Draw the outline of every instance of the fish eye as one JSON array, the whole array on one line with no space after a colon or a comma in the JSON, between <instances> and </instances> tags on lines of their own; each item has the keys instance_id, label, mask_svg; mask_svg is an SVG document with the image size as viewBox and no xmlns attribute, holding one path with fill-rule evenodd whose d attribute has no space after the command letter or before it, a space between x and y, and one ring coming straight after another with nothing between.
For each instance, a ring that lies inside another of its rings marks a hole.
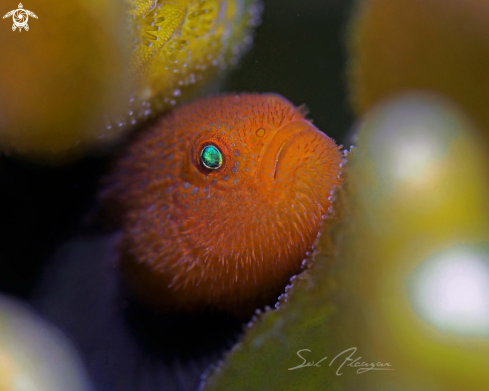
<instances>
[{"instance_id":1,"label":"fish eye","mask_svg":"<svg viewBox=\"0 0 489 391\"><path fill-rule=\"evenodd\" d=\"M200 161L203 166L208 169L212 170L216 170L222 167L223 161L223 157L221 152L216 146L212 145L208 145L203 147L200 154Z\"/></svg>"}]
</instances>

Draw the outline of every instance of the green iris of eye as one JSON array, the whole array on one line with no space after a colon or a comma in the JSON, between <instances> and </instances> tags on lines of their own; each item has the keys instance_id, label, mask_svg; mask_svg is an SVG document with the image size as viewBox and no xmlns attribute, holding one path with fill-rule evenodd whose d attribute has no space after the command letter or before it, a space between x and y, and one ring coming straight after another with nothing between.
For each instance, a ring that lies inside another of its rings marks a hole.
<instances>
[{"instance_id":1,"label":"green iris of eye","mask_svg":"<svg viewBox=\"0 0 489 391\"><path fill-rule=\"evenodd\" d=\"M223 160L222 153L214 146L210 145L203 148L201 152L201 162L206 168L214 170L218 169L222 166Z\"/></svg>"}]
</instances>

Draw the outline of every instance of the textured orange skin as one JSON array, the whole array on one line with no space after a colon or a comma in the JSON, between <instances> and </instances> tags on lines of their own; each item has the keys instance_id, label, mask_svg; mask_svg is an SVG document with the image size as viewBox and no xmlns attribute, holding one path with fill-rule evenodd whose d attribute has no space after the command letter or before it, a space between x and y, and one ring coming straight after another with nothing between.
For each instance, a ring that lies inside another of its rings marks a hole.
<instances>
[{"instance_id":1,"label":"textured orange skin","mask_svg":"<svg viewBox=\"0 0 489 391\"><path fill-rule=\"evenodd\" d=\"M227 95L204 99L182 107L162 119L131 146L128 152L118 163L106 195L121 206L124 233L123 246L123 268L137 295L152 306L165 310L192 311L210 308L241 314L247 314L277 298L292 276L300 271L302 261L312 246L330 203L329 197L333 188L340 184L341 153L335 143L305 119L302 112L279 95ZM206 143L213 143L223 152L224 162L221 169L209 172L199 165L199 152Z\"/></svg>"}]
</instances>

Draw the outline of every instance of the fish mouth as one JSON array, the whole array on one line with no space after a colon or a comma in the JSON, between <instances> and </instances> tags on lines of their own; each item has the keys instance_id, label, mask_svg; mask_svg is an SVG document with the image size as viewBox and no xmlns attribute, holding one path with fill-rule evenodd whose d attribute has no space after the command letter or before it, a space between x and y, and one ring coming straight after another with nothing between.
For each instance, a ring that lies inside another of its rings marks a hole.
<instances>
[{"instance_id":1,"label":"fish mouth","mask_svg":"<svg viewBox=\"0 0 489 391\"><path fill-rule=\"evenodd\" d=\"M262 159L260 169L260 179L269 182L274 182L287 174L292 165L300 159L299 155L305 144L318 137L327 137L307 120L295 120L278 129L266 147Z\"/></svg>"},{"instance_id":2,"label":"fish mouth","mask_svg":"<svg viewBox=\"0 0 489 391\"><path fill-rule=\"evenodd\" d=\"M277 153L273 170L273 178L274 180L277 178L277 174L279 163L281 162L281 158L283 160L285 154L284 153L285 148L292 140L293 139L297 137L302 133L306 131L307 130L301 130L295 133L282 143L282 144L277 152Z\"/></svg>"}]
</instances>

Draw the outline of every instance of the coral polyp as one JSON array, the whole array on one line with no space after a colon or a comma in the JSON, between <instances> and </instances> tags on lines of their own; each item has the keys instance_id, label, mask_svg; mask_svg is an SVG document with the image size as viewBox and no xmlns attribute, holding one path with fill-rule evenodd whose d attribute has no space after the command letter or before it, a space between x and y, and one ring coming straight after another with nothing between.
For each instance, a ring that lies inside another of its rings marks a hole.
<instances>
[{"instance_id":1,"label":"coral polyp","mask_svg":"<svg viewBox=\"0 0 489 391\"><path fill-rule=\"evenodd\" d=\"M250 46L253 39L251 28L260 22L261 6L257 0L238 1L202 0L155 1L151 0L139 0L126 2L128 11L131 54L131 69L134 77L129 108L123 117L117 119L115 125L129 123L157 114L176 105L186 98L196 94L203 87L220 75L231 65L236 64L238 59Z\"/></svg>"},{"instance_id":2,"label":"coral polyp","mask_svg":"<svg viewBox=\"0 0 489 391\"><path fill-rule=\"evenodd\" d=\"M121 206L124 233L122 256L124 269L137 294L146 302L161 309L190 311L209 308L245 314L277 298L292 276L300 271L302 262L311 248L330 205L330 193L340 182L341 152L334 142L305 119L302 110L278 95L245 94L220 96L202 100L175 110L170 116L162 119L132 145L126 155L118 162L104 196Z\"/></svg>"}]
</instances>

